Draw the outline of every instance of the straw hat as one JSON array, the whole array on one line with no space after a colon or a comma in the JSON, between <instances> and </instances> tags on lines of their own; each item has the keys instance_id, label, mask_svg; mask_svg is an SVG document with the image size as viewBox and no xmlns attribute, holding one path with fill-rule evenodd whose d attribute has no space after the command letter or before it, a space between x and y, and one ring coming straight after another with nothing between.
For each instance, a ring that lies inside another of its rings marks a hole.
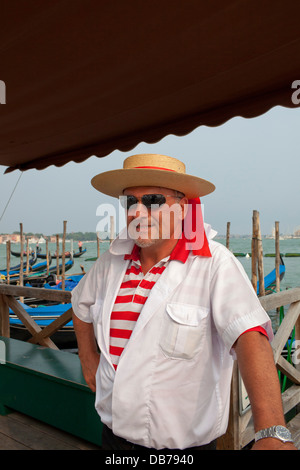
<instances>
[{"instance_id":1,"label":"straw hat","mask_svg":"<svg viewBox=\"0 0 300 470\"><path fill-rule=\"evenodd\" d=\"M108 171L97 175L90 181L94 188L103 193L117 198L123 194L123 190L127 188L141 186L154 186L167 188L179 191L185 194L186 197L191 198L201 197L214 191L215 187L211 182L185 173L185 165L177 159L167 156L156 154L140 154L128 157L124 162L123 169Z\"/></svg>"}]
</instances>

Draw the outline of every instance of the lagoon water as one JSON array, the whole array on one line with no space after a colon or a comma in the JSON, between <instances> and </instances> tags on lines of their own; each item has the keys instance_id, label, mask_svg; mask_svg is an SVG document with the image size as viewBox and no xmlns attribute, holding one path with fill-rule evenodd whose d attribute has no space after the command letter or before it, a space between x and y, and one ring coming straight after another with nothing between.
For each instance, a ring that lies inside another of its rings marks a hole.
<instances>
[{"instance_id":1,"label":"lagoon water","mask_svg":"<svg viewBox=\"0 0 300 470\"><path fill-rule=\"evenodd\" d=\"M286 267L286 272L281 284L282 289L300 286L300 257L282 257ZM87 261L88 258L96 257L97 253L97 242L84 242L82 246L88 250L79 258L75 258L73 268L66 273L68 275L82 272L81 271L80 265L84 266L86 273L92 266L94 261ZM230 238L230 251L237 253L251 253L251 238ZM285 239L280 241L280 251L282 254L289 253L300 253L300 239ZM263 239L263 250L264 254L271 253L275 253L275 239ZM266 275L275 268L275 258L271 257L264 257L264 274ZM239 262L242 264L249 277L251 277L251 257L238 257ZM0 244L0 269L5 269L6 265L6 244ZM100 242L100 257L109 247L109 241ZM11 266L17 265L20 259L11 254ZM56 243L49 243L49 251L54 254L56 247ZM13 251L20 252L20 244L12 244L11 246ZM216 238L216 241L225 245L226 243L225 238ZM66 241L66 250L70 250L70 242ZM40 244L43 253L45 253L45 244ZM74 241L74 250L77 251L77 245ZM54 258L52 264L53 266L56 262ZM36 248L32 245L32 249Z\"/></svg>"},{"instance_id":2,"label":"lagoon water","mask_svg":"<svg viewBox=\"0 0 300 470\"><path fill-rule=\"evenodd\" d=\"M281 284L281 290L300 286L300 257L282 257L286 267L286 272ZM74 265L71 270L67 271L66 275L76 274L81 273L81 266L83 266L86 273L93 266L94 262L87 259L97 257L97 242L84 242L82 247L88 250L80 257L74 259ZM230 243L230 250L235 253L251 253L251 238L231 238ZM280 251L283 255L286 253L300 253L300 239L285 239L280 241ZM275 240L271 239L263 239L263 250L264 254L271 253L275 253ZM275 268L275 257L264 257L264 275L266 275ZM249 278L251 279L251 257L237 257L238 261L242 264ZM5 269L6 265L6 244L0 244L0 269ZM275 332L278 326L278 317L275 312L269 312L273 326ZM109 247L109 241L100 242L100 257ZM11 254L11 266L17 265L20 259ZM54 254L56 247L56 243L49 243L49 251ZM16 252L20 251L20 244L12 244L11 249ZM216 241L225 245L227 241L223 238L216 238ZM70 250L71 244L67 240L66 245L66 251ZM44 254L46 245L40 244L42 251ZM56 260L54 257L51 265L56 265ZM77 251L77 245L74 241L74 250ZM31 248L34 249L33 245Z\"/></svg>"},{"instance_id":3,"label":"lagoon water","mask_svg":"<svg viewBox=\"0 0 300 470\"><path fill-rule=\"evenodd\" d=\"M300 286L300 257L287 257L283 256L283 260L286 267L286 272L281 284L281 289L284 290L288 288ZM230 249L234 252L251 253L251 238L234 238L230 240ZM300 253L300 239L284 239L280 241L280 251L283 255L287 253ZM263 239L263 254L275 254L275 239ZM264 257L264 275L266 275L275 268L275 257ZM239 262L240 261L248 275L251 279L251 258L238 257ZM225 239L218 239L220 243L226 244Z\"/></svg>"}]
</instances>

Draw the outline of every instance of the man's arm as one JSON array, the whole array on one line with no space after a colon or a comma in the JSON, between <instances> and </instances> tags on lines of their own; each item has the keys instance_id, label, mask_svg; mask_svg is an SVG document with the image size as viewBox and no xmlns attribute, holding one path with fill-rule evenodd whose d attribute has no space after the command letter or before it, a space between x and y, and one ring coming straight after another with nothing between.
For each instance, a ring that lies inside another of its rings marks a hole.
<instances>
[{"instance_id":1,"label":"man's arm","mask_svg":"<svg viewBox=\"0 0 300 470\"><path fill-rule=\"evenodd\" d=\"M98 365L99 365L100 354L98 352L94 331L93 324L91 323L84 322L77 317L73 311L73 323L78 345L78 350L80 361L81 361L82 371L87 384L91 389L94 393L96 390L96 382L95 377Z\"/></svg>"},{"instance_id":2,"label":"man's arm","mask_svg":"<svg viewBox=\"0 0 300 470\"><path fill-rule=\"evenodd\" d=\"M255 432L276 425L280 425L285 426L285 422L281 397L280 385L271 347L267 338L260 333L255 332L247 332L239 337L234 346L236 352L239 368L250 400L254 422ZM253 450L297 450L295 446L291 443L284 443L275 438L265 438L256 442L253 447Z\"/></svg>"}]
</instances>

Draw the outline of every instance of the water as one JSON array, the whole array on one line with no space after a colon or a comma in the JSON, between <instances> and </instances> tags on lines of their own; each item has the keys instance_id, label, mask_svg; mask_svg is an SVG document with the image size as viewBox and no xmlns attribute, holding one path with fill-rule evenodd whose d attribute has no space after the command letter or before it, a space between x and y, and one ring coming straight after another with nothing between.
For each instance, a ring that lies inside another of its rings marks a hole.
<instances>
[{"instance_id":1,"label":"water","mask_svg":"<svg viewBox=\"0 0 300 470\"><path fill-rule=\"evenodd\" d=\"M281 282L281 290L300 286L300 257L283 257L286 268L285 276ZM97 256L97 242L84 242L82 247L88 249L80 258L74 258L74 264L71 270L67 271L66 275L77 274L82 272L81 265L87 273L93 265L95 261L88 261L88 258L93 258ZM251 238L232 238L230 241L230 249L233 252L246 253L251 253ZM280 241L280 251L282 254L289 253L300 253L300 239L285 239ZM271 253L275 253L275 241L272 239L263 239L263 250L264 254ZM264 257L264 275L266 275L275 268L275 257ZM250 279L251 279L251 257L238 257L239 262L241 263ZM0 244L0 269L6 268L6 244ZM277 331L279 324L279 319L276 311L268 312L271 318L274 332ZM109 247L109 241L100 242L100 257ZM11 266L17 265L20 259L11 254ZM56 250L56 243L49 243L49 251L54 254ZM11 249L16 252L20 251L20 244L12 244ZM216 239L219 243L226 244L225 238ZM70 242L66 242L66 251L70 250L71 245ZM42 253L45 253L46 245L41 244ZM55 257L52 261L52 266L57 264ZM76 242L74 242L74 250L78 251ZM32 245L32 249L36 248Z\"/></svg>"},{"instance_id":2,"label":"water","mask_svg":"<svg viewBox=\"0 0 300 470\"><path fill-rule=\"evenodd\" d=\"M286 269L285 275L281 283L281 289L284 290L288 288L296 287L300 286L300 257L283 257L283 259ZM234 238L230 240L230 250L234 252L251 253L251 238ZM285 239L280 241L280 251L282 254L289 253L300 253L300 239ZM275 253L275 239L263 239L263 254ZM275 268L275 257L263 257L264 267L264 275L266 275ZM251 279L251 257L247 258L243 257L238 257L237 258L243 266L250 279ZM226 239L217 239L218 242L226 244Z\"/></svg>"},{"instance_id":3,"label":"water","mask_svg":"<svg viewBox=\"0 0 300 470\"><path fill-rule=\"evenodd\" d=\"M89 258L97 257L97 241L94 242L83 242L83 249L85 248L88 250L78 258L74 258L74 265L70 270L66 272L66 276L73 274L77 274L81 273L81 264L84 268L86 273L92 266L93 262L89 261L85 261ZM6 269L6 244L0 244L0 269ZM49 266L56 266L56 259L54 254L56 251L56 243L49 243L48 248L51 254L53 254L52 264ZM107 250L109 246L109 242L100 242L100 256ZM13 266L17 265L19 262L19 258L11 255L10 265ZM11 244L11 250L15 252L20 252L20 244ZM41 253L46 254L46 244L40 244ZM66 241L66 251L70 251L71 244L70 242ZM78 250L77 243L75 242L73 243L74 251L77 252ZM46 260L38 258L37 263L41 262ZM29 247L35 250L35 244ZM61 243L60 245L60 254L61 252ZM60 258L60 265L62 261ZM68 258L65 259L68 261Z\"/></svg>"},{"instance_id":4,"label":"water","mask_svg":"<svg viewBox=\"0 0 300 470\"><path fill-rule=\"evenodd\" d=\"M285 275L280 284L281 290L287 289L300 286L300 257L287 257L283 256L283 259L286 269ZM251 253L251 239L237 238L230 239L230 249L232 252ZM285 239L280 241L280 251L282 254L289 253L300 253L300 239ZM263 254L275 254L275 239L263 239ZM251 257L239 257L237 258L244 268L250 280L251 280L252 265ZM264 269L264 277L275 268L275 257L263 257ZM280 321L276 309L268 312L271 319L274 333L277 331ZM226 245L226 239L217 239L216 241ZM287 312L289 305L284 308L285 313Z\"/></svg>"},{"instance_id":5,"label":"water","mask_svg":"<svg viewBox=\"0 0 300 470\"><path fill-rule=\"evenodd\" d=\"M300 257L282 257L286 267L286 272L281 284L281 289L285 289L300 286ZM74 258L74 265L71 270L67 271L66 275L81 273L81 264L86 272L92 267L94 261L87 261L88 258L92 258L97 256L97 242L84 242L82 247L88 249L80 258ZM230 241L230 250L234 252L251 253L251 238L232 238ZM280 241L280 252L284 254L287 253L300 253L300 239L285 239ZM263 239L263 250L264 254L271 253L275 253L275 241L272 239ZM239 262L241 263L250 279L251 279L251 257L238 257ZM264 257L264 274L266 275L275 268L275 258ZM0 269L6 268L6 244L0 244ZM100 257L109 247L109 241L100 242ZM11 254L11 266L17 265L20 259ZM49 251L54 254L56 247L56 243L49 243ZM20 244L12 244L11 247L13 251L20 252ZM221 238L215 240L225 245L226 240ZM70 242L66 242L66 252L70 249ZM45 253L45 244L41 244L42 253ZM78 251L76 242L74 242L74 250ZM52 266L56 264L55 257L52 261ZM32 246L33 250L36 247Z\"/></svg>"}]
</instances>

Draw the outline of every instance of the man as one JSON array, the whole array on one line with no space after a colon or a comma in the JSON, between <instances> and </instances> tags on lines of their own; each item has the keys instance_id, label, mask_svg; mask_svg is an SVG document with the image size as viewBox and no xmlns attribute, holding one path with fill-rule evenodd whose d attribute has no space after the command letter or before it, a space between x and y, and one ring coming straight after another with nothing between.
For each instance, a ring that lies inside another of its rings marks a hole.
<instances>
[{"instance_id":1,"label":"man","mask_svg":"<svg viewBox=\"0 0 300 470\"><path fill-rule=\"evenodd\" d=\"M214 185L200 178L186 174L184 163L167 156L147 154L128 157L125 161L123 169L103 173L93 178L92 183L97 190L114 197L120 197L127 214L127 227L83 279L72 294L73 318L83 372L87 383L96 393L96 408L104 425L103 448L108 449L215 449L216 439L227 431L233 357L237 357L240 370L251 401L256 433L268 428L269 438L260 433L255 449L290 449L295 447L280 435L276 436L273 426L285 426L277 374L269 341L273 337L270 320L260 303L245 273L235 258L224 246L213 241L214 231L203 223L199 198L214 191Z\"/></svg>"}]
</instances>

